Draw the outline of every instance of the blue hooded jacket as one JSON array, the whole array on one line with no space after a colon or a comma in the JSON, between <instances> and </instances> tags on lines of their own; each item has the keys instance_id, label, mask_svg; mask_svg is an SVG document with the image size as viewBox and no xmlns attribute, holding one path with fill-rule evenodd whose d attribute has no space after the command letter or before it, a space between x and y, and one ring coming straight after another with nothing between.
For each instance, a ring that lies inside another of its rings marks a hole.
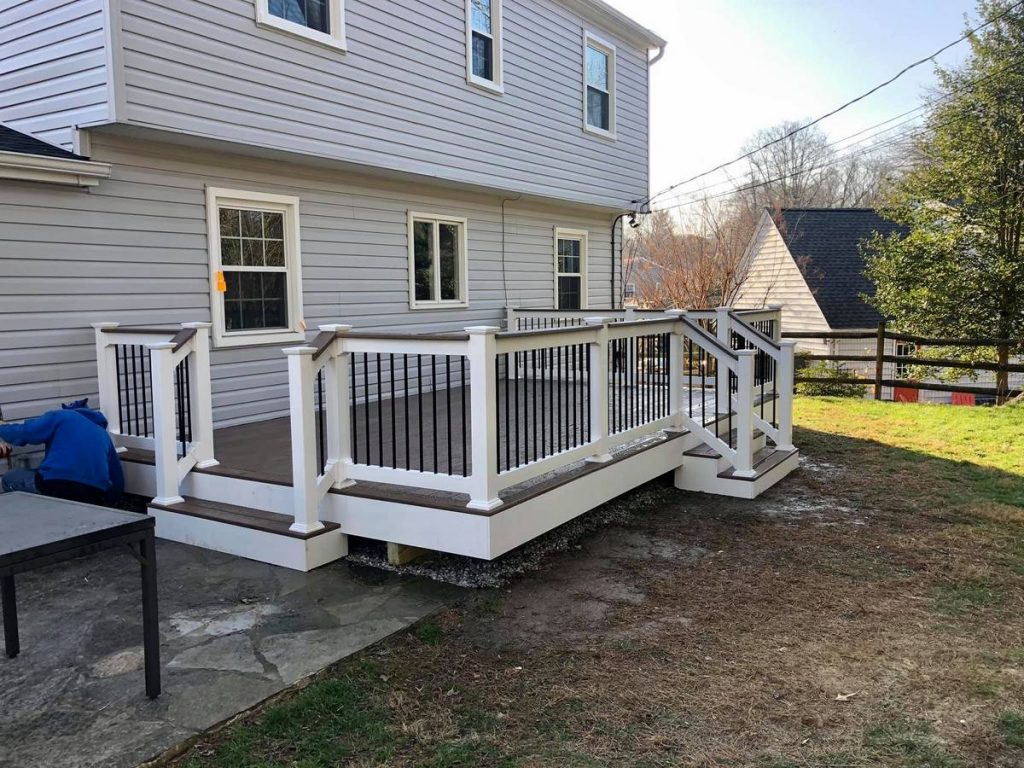
<instances>
[{"instance_id":1,"label":"blue hooded jacket","mask_svg":"<svg viewBox=\"0 0 1024 768\"><path fill-rule=\"evenodd\" d=\"M100 411L82 407L51 411L39 417L17 424L0 425L0 439L12 445L46 444L45 456L37 471L46 480L72 481L97 488L115 497L123 493L124 479L119 457L107 432L107 420Z\"/></svg>"}]
</instances>

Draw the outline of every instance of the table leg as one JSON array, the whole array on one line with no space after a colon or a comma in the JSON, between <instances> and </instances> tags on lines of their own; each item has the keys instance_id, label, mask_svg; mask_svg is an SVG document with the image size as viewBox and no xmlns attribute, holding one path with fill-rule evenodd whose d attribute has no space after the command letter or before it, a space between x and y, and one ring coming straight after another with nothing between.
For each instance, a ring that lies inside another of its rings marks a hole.
<instances>
[{"instance_id":1,"label":"table leg","mask_svg":"<svg viewBox=\"0 0 1024 768\"><path fill-rule=\"evenodd\" d=\"M16 598L14 575L0 577L0 594L2 594L2 607L6 655L12 659L20 653L20 644L18 626Z\"/></svg>"},{"instance_id":2,"label":"table leg","mask_svg":"<svg viewBox=\"0 0 1024 768\"><path fill-rule=\"evenodd\" d=\"M154 533L150 531L140 543L141 554L143 623L146 695L151 699L159 696L161 689L159 651L159 626L157 596L157 579L155 541Z\"/></svg>"}]
</instances>

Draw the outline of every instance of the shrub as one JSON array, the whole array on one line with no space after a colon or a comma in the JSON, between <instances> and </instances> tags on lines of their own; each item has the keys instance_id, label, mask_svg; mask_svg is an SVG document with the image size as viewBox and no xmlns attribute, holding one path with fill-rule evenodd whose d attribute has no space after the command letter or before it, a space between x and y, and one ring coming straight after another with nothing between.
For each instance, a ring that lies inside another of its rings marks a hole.
<instances>
[{"instance_id":1,"label":"shrub","mask_svg":"<svg viewBox=\"0 0 1024 768\"><path fill-rule=\"evenodd\" d=\"M825 396L859 398L864 396L865 385L848 383L842 380L854 377L841 363L829 361L819 361L801 368L799 373L801 377L813 378L823 380L816 382L802 382L797 385L797 391L801 394L815 396Z\"/></svg>"}]
</instances>

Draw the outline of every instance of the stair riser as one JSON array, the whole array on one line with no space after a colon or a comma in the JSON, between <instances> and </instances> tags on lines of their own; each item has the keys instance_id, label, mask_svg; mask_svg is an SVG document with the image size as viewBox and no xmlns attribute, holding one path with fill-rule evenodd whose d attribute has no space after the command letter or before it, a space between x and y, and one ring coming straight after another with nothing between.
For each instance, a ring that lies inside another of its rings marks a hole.
<instances>
[{"instance_id":1,"label":"stair riser","mask_svg":"<svg viewBox=\"0 0 1024 768\"><path fill-rule=\"evenodd\" d=\"M182 494L206 501L220 502L292 516L294 512L293 487L200 472L190 472L182 483Z\"/></svg>"},{"instance_id":2,"label":"stair riser","mask_svg":"<svg viewBox=\"0 0 1024 768\"><path fill-rule=\"evenodd\" d=\"M718 472L714 469L716 462L709 460L687 456L684 465L675 472L674 481L675 487L684 490L701 492L738 498L753 499L779 482L799 465L799 454L794 452L790 457L753 480L745 480L718 477Z\"/></svg>"},{"instance_id":3,"label":"stair riser","mask_svg":"<svg viewBox=\"0 0 1024 768\"><path fill-rule=\"evenodd\" d=\"M177 513L167 510L150 507L149 512L156 520L156 534L158 538L222 552L299 571L307 571L346 556L348 552L347 536L335 529L307 539L299 539Z\"/></svg>"}]
</instances>

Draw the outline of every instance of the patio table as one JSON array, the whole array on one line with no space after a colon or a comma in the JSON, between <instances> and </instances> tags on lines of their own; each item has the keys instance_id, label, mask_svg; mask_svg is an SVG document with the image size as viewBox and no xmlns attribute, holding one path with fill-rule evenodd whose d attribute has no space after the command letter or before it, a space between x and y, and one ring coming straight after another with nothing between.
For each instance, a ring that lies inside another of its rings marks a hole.
<instances>
[{"instance_id":1,"label":"patio table","mask_svg":"<svg viewBox=\"0 0 1024 768\"><path fill-rule=\"evenodd\" d=\"M127 547L141 564L143 629L146 695L155 699L160 693L159 647L154 527L156 521L150 516L25 493L0 494L0 583L6 655L14 659L20 651L15 585L16 574L101 551Z\"/></svg>"}]
</instances>

